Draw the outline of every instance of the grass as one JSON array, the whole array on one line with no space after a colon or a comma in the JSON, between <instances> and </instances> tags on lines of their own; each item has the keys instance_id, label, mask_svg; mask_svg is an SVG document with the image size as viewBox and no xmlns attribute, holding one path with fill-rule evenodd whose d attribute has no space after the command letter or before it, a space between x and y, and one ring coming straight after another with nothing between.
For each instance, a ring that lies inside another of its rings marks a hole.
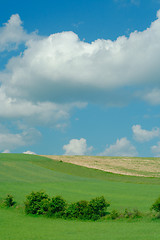
<instances>
[{"instance_id":1,"label":"grass","mask_svg":"<svg viewBox=\"0 0 160 240\"><path fill-rule=\"evenodd\" d=\"M4 199L7 194L12 194L19 205L23 207L23 203L26 195L32 191L45 190L50 196L57 195L63 196L68 202L72 202L84 199L89 200L92 198L103 195L111 204L110 210L115 209L122 211L126 208L137 208L141 211L148 211L155 200L160 194L159 190L160 178L150 178L125 176L104 172L58 161L54 161L48 158L37 156L18 154L0 154L0 200ZM58 219L50 219L43 217L24 216L23 208L20 207L19 209L15 208L8 209L0 208L0 239L5 240L16 239L31 240L70 239L88 239L138 239L153 240L159 239L160 234L159 221L153 221L146 219L128 222L127 220L112 221L110 220L94 222L69 221Z\"/></svg>"},{"instance_id":2,"label":"grass","mask_svg":"<svg viewBox=\"0 0 160 240\"><path fill-rule=\"evenodd\" d=\"M84 239L85 240L102 240L106 239L117 240L125 240L123 239L132 240L138 239L145 240L159 240L160 233L159 222L157 221L149 222L151 221L131 221L133 222L125 221L119 221L97 222L73 221L69 221L58 219L49 219L42 217L38 217L26 216L18 212L14 209L0 209L0 219L1 217L0 226L0 235L2 240L11 240L9 239L24 240L76 240L74 239L80 240Z\"/></svg>"}]
</instances>

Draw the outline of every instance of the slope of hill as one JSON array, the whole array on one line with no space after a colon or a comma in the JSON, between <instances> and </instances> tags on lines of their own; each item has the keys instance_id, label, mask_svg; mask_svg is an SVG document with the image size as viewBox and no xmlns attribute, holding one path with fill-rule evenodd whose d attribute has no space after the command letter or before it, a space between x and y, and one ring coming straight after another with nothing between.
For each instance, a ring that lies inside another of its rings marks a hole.
<instances>
[{"instance_id":1,"label":"slope of hill","mask_svg":"<svg viewBox=\"0 0 160 240\"><path fill-rule=\"evenodd\" d=\"M160 177L160 158L150 158L130 157L106 157L86 156L63 156L47 155L43 155L46 157L50 158L54 160L57 160L74 164L87 167L89 168L93 168L101 170L118 174L128 175L135 176L156 177Z\"/></svg>"},{"instance_id":2,"label":"slope of hill","mask_svg":"<svg viewBox=\"0 0 160 240\"><path fill-rule=\"evenodd\" d=\"M0 154L0 196L4 197L8 192L14 195L19 203L23 203L26 194L27 194L33 190L44 190L51 195L61 195L68 201L74 201L84 199L88 200L96 196L104 195L111 203L111 208L127 208L125 207L138 208L148 210L151 204L159 193L160 178L150 178L127 176L109 173L68 163L62 162L39 156L20 154Z\"/></svg>"}]
</instances>

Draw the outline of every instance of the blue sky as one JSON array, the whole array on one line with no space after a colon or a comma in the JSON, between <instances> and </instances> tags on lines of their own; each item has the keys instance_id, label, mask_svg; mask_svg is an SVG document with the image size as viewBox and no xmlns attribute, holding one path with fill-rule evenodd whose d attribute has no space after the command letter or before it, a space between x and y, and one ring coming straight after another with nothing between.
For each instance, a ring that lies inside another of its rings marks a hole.
<instances>
[{"instance_id":1,"label":"blue sky","mask_svg":"<svg viewBox=\"0 0 160 240\"><path fill-rule=\"evenodd\" d=\"M160 46L160 0L116 0L100 1L96 0L66 1L62 0L56 1L29 1L25 2L14 0L1 3L0 34L0 152L23 152L40 154L122 156L137 156L160 157L160 70L159 66Z\"/></svg>"}]
</instances>

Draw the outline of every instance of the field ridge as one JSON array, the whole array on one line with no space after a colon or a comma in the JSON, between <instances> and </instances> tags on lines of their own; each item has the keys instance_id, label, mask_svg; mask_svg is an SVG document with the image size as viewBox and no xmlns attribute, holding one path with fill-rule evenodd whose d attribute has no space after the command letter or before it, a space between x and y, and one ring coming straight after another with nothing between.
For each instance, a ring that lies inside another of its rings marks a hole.
<instances>
[{"instance_id":1,"label":"field ridge","mask_svg":"<svg viewBox=\"0 0 160 240\"><path fill-rule=\"evenodd\" d=\"M160 177L160 158L145 158L139 157L109 157L89 156L76 156L56 155L41 155L43 156L51 159L65 162L86 167L100 170L117 174L128 175L132 176L153 177Z\"/></svg>"}]
</instances>

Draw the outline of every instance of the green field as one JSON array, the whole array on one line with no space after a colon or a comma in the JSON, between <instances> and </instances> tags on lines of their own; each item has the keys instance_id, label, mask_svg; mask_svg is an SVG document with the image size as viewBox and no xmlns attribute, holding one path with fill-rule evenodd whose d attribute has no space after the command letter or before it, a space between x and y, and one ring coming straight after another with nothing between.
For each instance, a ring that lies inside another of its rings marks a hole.
<instances>
[{"instance_id":1,"label":"green field","mask_svg":"<svg viewBox=\"0 0 160 240\"><path fill-rule=\"evenodd\" d=\"M143 239L148 240L153 239L160 239L160 221L150 219L146 217L139 220L107 220L94 222L88 221L68 221L60 219L52 219L44 217L26 216L23 209L25 196L32 191L45 190L50 196L57 195L61 195L69 202L73 202L79 200L89 200L92 198L103 195L111 204L109 210L116 209L122 211L126 208L137 208L141 211L148 212L152 204L160 194L160 178L151 178L124 176L78 166L71 164L53 160L38 156L19 154L0 154L0 200L4 199L7 194L12 194L17 202L18 208L5 209L0 207L0 240L17 240L22 239L27 240L74 239Z\"/></svg>"}]
</instances>

